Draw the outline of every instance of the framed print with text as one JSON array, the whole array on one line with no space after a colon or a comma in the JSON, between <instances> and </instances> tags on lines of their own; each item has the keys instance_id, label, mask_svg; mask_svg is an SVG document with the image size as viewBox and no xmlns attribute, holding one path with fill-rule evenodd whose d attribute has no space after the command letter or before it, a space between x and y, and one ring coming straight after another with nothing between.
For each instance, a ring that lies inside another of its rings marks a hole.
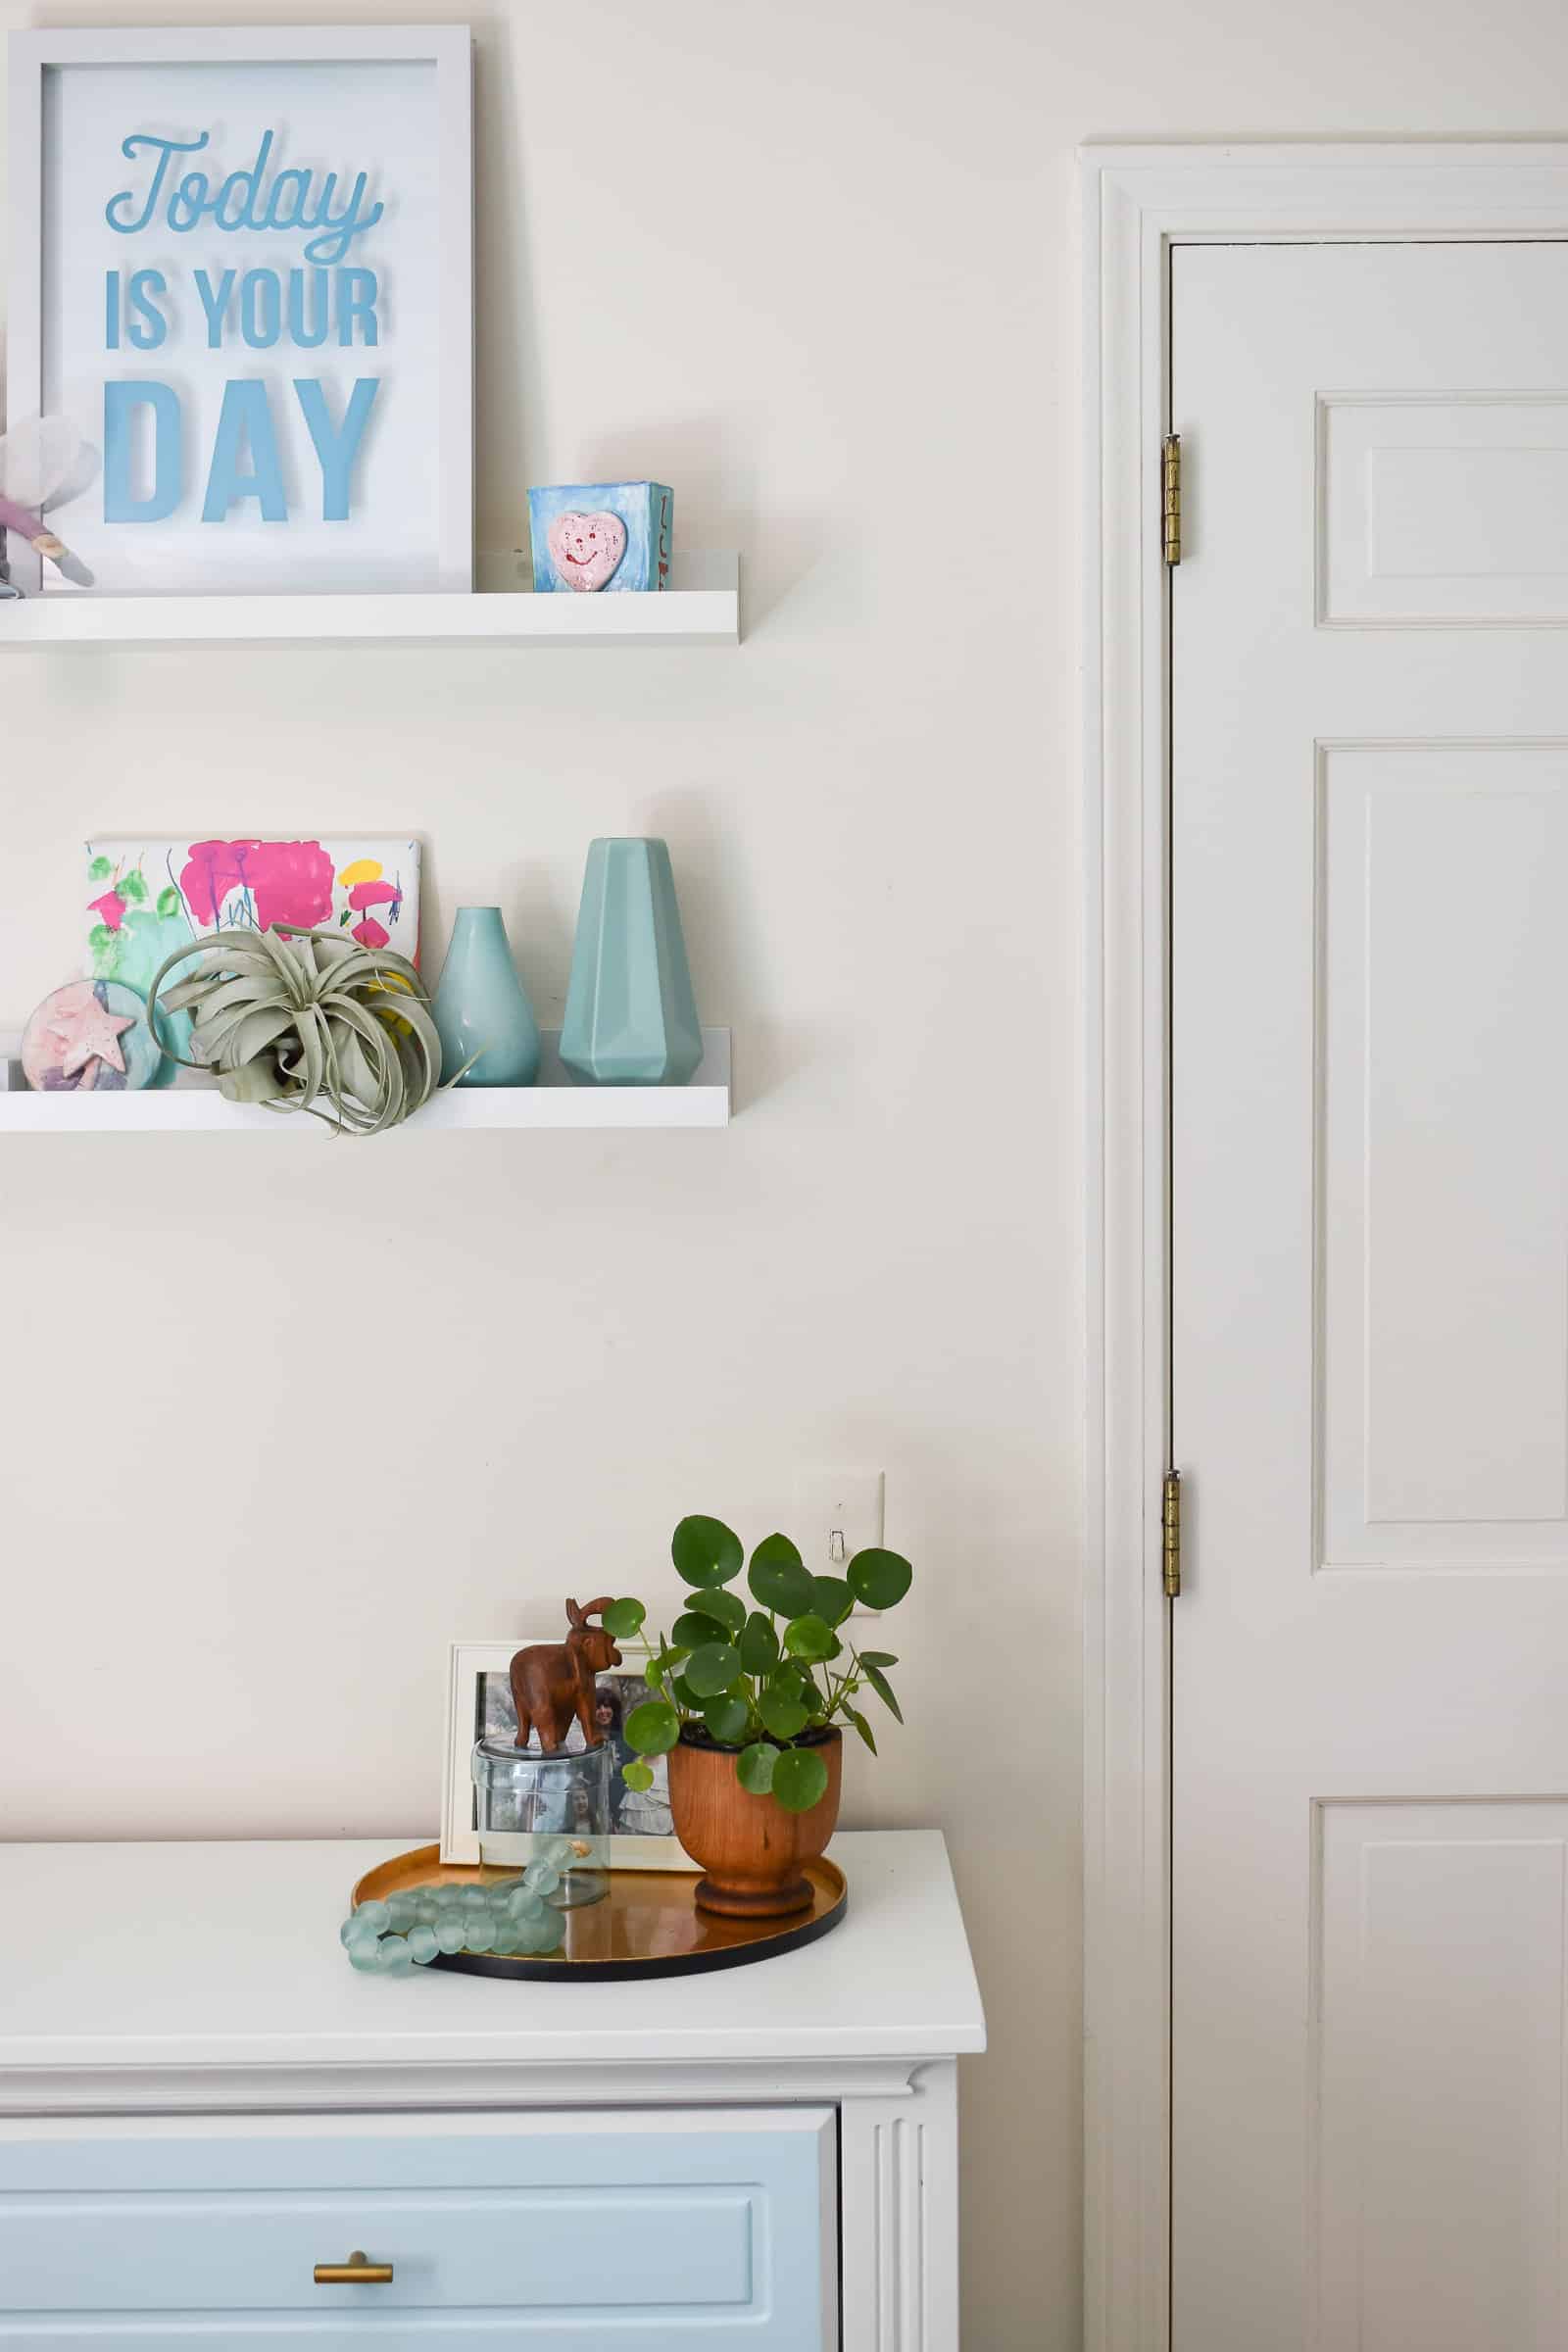
<instances>
[{"instance_id":1,"label":"framed print with text","mask_svg":"<svg viewBox=\"0 0 1568 2352\"><path fill-rule=\"evenodd\" d=\"M27 593L146 595L468 590L472 587L472 283L470 42L467 27L278 27L225 30L40 30L10 36L11 301L7 436L0 454L0 504L13 581Z\"/></svg>"}]
</instances>

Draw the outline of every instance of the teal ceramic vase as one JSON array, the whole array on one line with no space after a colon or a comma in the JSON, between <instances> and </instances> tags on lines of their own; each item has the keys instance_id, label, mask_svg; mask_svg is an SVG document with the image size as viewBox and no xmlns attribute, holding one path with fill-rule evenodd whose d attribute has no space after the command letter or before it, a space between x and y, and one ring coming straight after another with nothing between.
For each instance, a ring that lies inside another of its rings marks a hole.
<instances>
[{"instance_id":1,"label":"teal ceramic vase","mask_svg":"<svg viewBox=\"0 0 1568 2352\"><path fill-rule=\"evenodd\" d=\"M472 1064L457 1082L463 1086L525 1087L534 1084L540 1063L540 1034L531 1004L516 971L499 906L470 906L458 909L447 956L432 1004L432 1013L442 1046L443 1079L450 1079L471 1058Z\"/></svg>"},{"instance_id":2,"label":"teal ceramic vase","mask_svg":"<svg viewBox=\"0 0 1568 2352\"><path fill-rule=\"evenodd\" d=\"M590 846L576 934L560 1050L563 1063L577 1078L596 1084L682 1085L690 1079L703 1059L703 1042L686 956L669 854L662 839L596 839Z\"/></svg>"}]
</instances>

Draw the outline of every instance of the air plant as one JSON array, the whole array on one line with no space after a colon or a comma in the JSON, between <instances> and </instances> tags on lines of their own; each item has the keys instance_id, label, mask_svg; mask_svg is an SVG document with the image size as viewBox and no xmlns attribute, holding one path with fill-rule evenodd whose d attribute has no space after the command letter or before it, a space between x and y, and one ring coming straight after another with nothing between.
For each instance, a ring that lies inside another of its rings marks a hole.
<instances>
[{"instance_id":1,"label":"air plant","mask_svg":"<svg viewBox=\"0 0 1568 2352\"><path fill-rule=\"evenodd\" d=\"M191 1013L190 1056L162 1050L184 1066L216 1071L224 1099L285 1112L308 1111L341 1134L369 1135L392 1128L426 1103L441 1079L442 1051L423 985L411 961L396 953L368 949L344 935L278 924L267 930L228 928L180 948L162 964L148 991L147 1017L155 1037L160 989L173 967L195 956L194 970L163 995L165 1011Z\"/></svg>"}]
</instances>

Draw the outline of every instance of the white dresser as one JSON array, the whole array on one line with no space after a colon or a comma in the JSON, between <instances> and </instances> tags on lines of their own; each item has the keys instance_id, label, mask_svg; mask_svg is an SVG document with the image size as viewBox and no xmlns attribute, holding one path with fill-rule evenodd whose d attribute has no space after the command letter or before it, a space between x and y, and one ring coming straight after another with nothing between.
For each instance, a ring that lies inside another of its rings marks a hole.
<instances>
[{"instance_id":1,"label":"white dresser","mask_svg":"<svg viewBox=\"0 0 1568 2352\"><path fill-rule=\"evenodd\" d=\"M351 1971L335 1935L355 1880L373 1864L420 1840L5 1847L0 1860L0 2352L74 2352L78 2346L265 2352L582 2352L611 2343L653 2352L948 2352L958 2345L956 2057L984 2047L984 2020L944 1846L936 1832L843 1834L830 1849L851 1883L847 1921L814 1946L749 1968L657 1982L599 1985L508 1984L452 1973L370 1979Z\"/></svg>"}]
</instances>

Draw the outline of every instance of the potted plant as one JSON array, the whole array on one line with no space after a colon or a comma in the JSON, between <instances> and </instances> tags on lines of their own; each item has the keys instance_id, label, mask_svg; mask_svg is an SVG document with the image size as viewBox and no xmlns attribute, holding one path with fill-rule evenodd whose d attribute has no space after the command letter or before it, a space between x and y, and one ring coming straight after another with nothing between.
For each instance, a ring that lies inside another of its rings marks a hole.
<instances>
[{"instance_id":1,"label":"potted plant","mask_svg":"<svg viewBox=\"0 0 1568 2352\"><path fill-rule=\"evenodd\" d=\"M641 1759L665 1753L675 1835L705 1872L695 1898L704 1909L735 1916L764 1917L804 1908L812 1898L802 1865L822 1855L837 1823L844 1723L875 1753L875 1737L857 1700L867 1689L902 1722L887 1671L899 1662L890 1652L858 1649L843 1629L857 1603L882 1611L901 1601L913 1580L908 1561L882 1547L859 1551L841 1577L810 1574L794 1543L780 1533L763 1539L747 1563L740 1538L715 1518L692 1515L679 1522L670 1545L675 1569L691 1591L686 1607L649 1655L645 1678L656 1694L628 1716L623 1735ZM639 1635L647 1614L641 1601L624 1598L604 1611L605 1628L623 1642ZM639 1759L623 1771L628 1788L647 1788L653 1768ZM744 1568L752 1605L732 1589Z\"/></svg>"}]
</instances>

